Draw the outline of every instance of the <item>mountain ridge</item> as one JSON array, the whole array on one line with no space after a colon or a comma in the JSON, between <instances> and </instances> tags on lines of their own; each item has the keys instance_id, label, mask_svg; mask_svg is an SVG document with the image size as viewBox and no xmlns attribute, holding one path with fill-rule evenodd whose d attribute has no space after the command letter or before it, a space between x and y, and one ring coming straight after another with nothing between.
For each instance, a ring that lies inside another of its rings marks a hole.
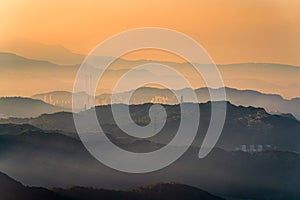
<instances>
[{"instance_id":1,"label":"mountain ridge","mask_svg":"<svg viewBox=\"0 0 300 200\"><path fill-rule=\"evenodd\" d=\"M162 195L175 195L180 199L187 199L181 197L192 196L194 189L188 190L189 196L181 187L174 189L180 193L175 194L168 192L168 187L160 187L161 185L147 187L145 186L153 183L170 182L182 183L208 191L219 196L238 199L270 199L283 200L287 199L294 200L299 199L300 194L297 187L300 178L298 167L300 163L300 155L292 152L275 151L273 150L254 153L248 153L240 151L226 151L215 147L210 154L204 159L198 159L199 148L190 147L186 153L171 165L166 168L153 173L145 174L128 174L119 172L103 165L93 158L79 141L63 135L55 133L31 133L16 135L0 135L1 161L0 170L7 174L11 174L23 183L33 186L38 185L49 188L57 187L70 188L61 190L50 189L56 194L71 197L84 193L82 199L86 199L87 196L100 191L92 188L113 188L116 190L130 190L144 185L144 189L136 189L146 194L150 194L154 197ZM6 184L1 184L0 189L5 189ZM137 144L131 143L125 144L131 146ZM90 187L86 190L81 188L83 187ZM73 187L75 185L81 185L81 187ZM115 195L112 199L117 199ZM163 200L168 198L163 196ZM165 194L162 189L167 192Z\"/></svg>"},{"instance_id":2,"label":"mountain ridge","mask_svg":"<svg viewBox=\"0 0 300 200\"><path fill-rule=\"evenodd\" d=\"M15 94L24 96L28 96L45 91L62 90L72 90L72 84L76 76L77 71L80 64L59 65L45 60L35 60L24 57L20 57L16 54L10 54L10 61L7 61L7 54L2 53L2 59L0 54L0 61L1 79L4 85L6 83L7 87L0 90L1 96L11 96ZM224 81L225 85L232 88L250 88L267 93L278 93L290 99L295 97L299 92L299 81L300 67L281 64L255 63L238 63L240 64L220 65L219 69ZM159 61L150 61L144 60L140 61L126 60L119 58L111 67L108 74L103 78L109 77L101 88L105 90L110 88L110 77L113 80L119 78L126 70L139 65L151 62L157 63ZM205 85L201 77L197 75L191 66L187 63L168 62L166 64L172 67L190 80L195 87L200 87ZM13 86L16 81L21 81L24 83L17 88ZM100 63L107 57L98 57L94 60ZM138 73L136 70L137 74L136 78L139 78ZM172 80L173 77L168 77ZM204 66L199 65L200 68Z\"/></svg>"},{"instance_id":3,"label":"mountain ridge","mask_svg":"<svg viewBox=\"0 0 300 200\"><path fill-rule=\"evenodd\" d=\"M265 109L252 107L236 106L227 102L227 115L225 121L224 128L217 146L227 150L233 150L243 145L261 145L266 146L271 145L282 150L286 150L300 152L300 148L297 142L296 138L300 137L298 133L300 130L300 122L290 116L280 115L274 115L267 113ZM77 139L78 137L73 118L73 114L69 112L59 112L61 113L45 114L35 118L16 118L0 119L0 124L6 124L10 123L17 124L29 124L45 131L55 131ZM157 134L149 139L152 141L163 144L167 144L176 132L180 121L180 109L179 105L162 105L166 108L167 116L166 123L163 129ZM106 106L98 106L94 108L103 131L111 135L115 138L121 138L130 140L134 139L119 129L114 120L111 111L111 105ZM197 136L195 140L195 145L199 147L209 124L211 108L211 102L199 104L200 114L200 123ZM142 126L149 124L150 120L148 112L150 107L154 104L149 103L140 105L130 105L130 113L134 122ZM92 134L99 129L91 125L81 128L84 132ZM84 112L76 113L76 118L83 119L88 115L93 114L92 110L88 110ZM116 104L115 109L124 108L125 104ZM126 121L122 122L126 126L128 125Z\"/></svg>"},{"instance_id":4,"label":"mountain ridge","mask_svg":"<svg viewBox=\"0 0 300 200\"><path fill-rule=\"evenodd\" d=\"M236 105L260 107L265 108L269 112L273 114L286 114L290 113L294 115L300 121L300 109L299 111L300 102L299 98L285 99L281 95L277 94L267 94L259 91L248 89L242 90L228 87L224 87L226 92L227 100ZM142 87L135 91L131 99L131 104L155 103L170 104L174 104L179 103L172 91L167 89L163 89L151 87ZM202 88L194 89L197 95L199 103L203 103L210 100L207 86ZM95 105L104 105L108 104L111 100L111 93L106 93L95 96ZM45 93L38 95L33 95L32 98L36 98L42 100L45 96L47 97L52 96L59 100L60 99L59 94L63 91L52 91L54 92ZM116 93L115 95L118 99L116 103L123 103L127 101L127 96L131 91L126 92ZM65 91L63 99L67 102L72 102L72 92ZM176 91L179 95L185 96L187 90L193 90L189 88L184 88ZM215 89L210 90L215 93L221 92L222 87ZM60 106L64 106L71 109L71 103L67 104L60 104ZM155 101L155 96L162 102L153 102L153 98ZM188 99L183 99L188 102ZM94 99L91 96L90 99Z\"/></svg>"},{"instance_id":5,"label":"mountain ridge","mask_svg":"<svg viewBox=\"0 0 300 200\"><path fill-rule=\"evenodd\" d=\"M0 97L0 114L1 118L16 117L36 117L42 114L47 113L55 113L55 112L68 110L68 109L61 107L52 105L40 100L26 97Z\"/></svg>"},{"instance_id":6,"label":"mountain ridge","mask_svg":"<svg viewBox=\"0 0 300 200\"><path fill-rule=\"evenodd\" d=\"M68 189L58 188L48 189L40 187L31 187L25 186L19 182L13 179L4 173L0 172L0 180L1 184L0 189L0 200L36 200L40 199L47 200L81 200L85 199L94 200L101 198L119 200L125 200L129 199L136 200L162 200L167 198L171 198L175 200L192 199L199 198L203 200L225 200L195 187L190 186L182 184L168 183L159 183L154 185L150 185L146 187L141 187L137 189L129 191L88 188L86 187L72 187Z\"/></svg>"}]
</instances>

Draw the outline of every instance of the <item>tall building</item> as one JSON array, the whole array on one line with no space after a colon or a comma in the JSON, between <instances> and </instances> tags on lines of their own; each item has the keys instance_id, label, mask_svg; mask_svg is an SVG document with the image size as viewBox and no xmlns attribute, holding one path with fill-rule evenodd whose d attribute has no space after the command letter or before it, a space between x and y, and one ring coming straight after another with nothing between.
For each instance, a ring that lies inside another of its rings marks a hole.
<instances>
[{"instance_id":1,"label":"tall building","mask_svg":"<svg viewBox=\"0 0 300 200\"><path fill-rule=\"evenodd\" d=\"M48 103L47 99L47 95L44 95L43 100L44 102Z\"/></svg>"},{"instance_id":2,"label":"tall building","mask_svg":"<svg viewBox=\"0 0 300 200\"><path fill-rule=\"evenodd\" d=\"M49 102L47 103L51 104L55 105L55 103L53 104L52 97L53 96L49 95Z\"/></svg>"},{"instance_id":3,"label":"tall building","mask_svg":"<svg viewBox=\"0 0 300 200\"><path fill-rule=\"evenodd\" d=\"M246 152L247 152L247 146L245 145L241 145L241 151Z\"/></svg>"},{"instance_id":4,"label":"tall building","mask_svg":"<svg viewBox=\"0 0 300 200\"><path fill-rule=\"evenodd\" d=\"M257 152L262 152L263 150L263 145L257 145Z\"/></svg>"}]
</instances>

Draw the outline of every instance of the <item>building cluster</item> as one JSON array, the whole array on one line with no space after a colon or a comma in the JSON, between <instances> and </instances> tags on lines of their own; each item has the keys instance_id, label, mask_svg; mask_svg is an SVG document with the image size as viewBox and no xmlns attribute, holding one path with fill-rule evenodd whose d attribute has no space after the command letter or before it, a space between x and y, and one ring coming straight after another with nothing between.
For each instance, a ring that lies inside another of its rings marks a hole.
<instances>
[{"instance_id":1,"label":"building cluster","mask_svg":"<svg viewBox=\"0 0 300 200\"><path fill-rule=\"evenodd\" d=\"M236 148L237 151L247 152L249 153L253 153L265 151L270 150L276 150L276 147L272 145L268 144L267 145L263 145L259 144L260 145L253 145L255 144L249 145L243 144Z\"/></svg>"},{"instance_id":2,"label":"building cluster","mask_svg":"<svg viewBox=\"0 0 300 200\"><path fill-rule=\"evenodd\" d=\"M65 99L63 99L53 98L52 95L44 95L43 100L43 101L52 105L64 106L68 106L72 104L71 100Z\"/></svg>"},{"instance_id":3,"label":"building cluster","mask_svg":"<svg viewBox=\"0 0 300 200\"><path fill-rule=\"evenodd\" d=\"M45 102L53 105L53 103L52 96L50 95L44 95L43 100Z\"/></svg>"},{"instance_id":4,"label":"building cluster","mask_svg":"<svg viewBox=\"0 0 300 200\"><path fill-rule=\"evenodd\" d=\"M169 100L168 97L160 96L156 96L151 99L151 103L166 104L167 104L168 100Z\"/></svg>"}]
</instances>

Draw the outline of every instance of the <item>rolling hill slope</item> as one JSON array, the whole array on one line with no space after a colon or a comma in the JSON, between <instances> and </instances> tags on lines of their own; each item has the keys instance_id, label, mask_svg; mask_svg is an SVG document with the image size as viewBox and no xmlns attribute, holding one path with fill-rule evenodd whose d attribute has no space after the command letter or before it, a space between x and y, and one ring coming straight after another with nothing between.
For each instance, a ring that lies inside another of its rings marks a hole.
<instances>
[{"instance_id":1,"label":"rolling hill slope","mask_svg":"<svg viewBox=\"0 0 300 200\"><path fill-rule=\"evenodd\" d=\"M18 117L22 118L29 117L36 117L42 114L47 113L51 113L68 110L69 109L48 104L40 100L30 99L32 98L16 97L1 97L0 100L0 116L1 118L14 117Z\"/></svg>"}]
</instances>

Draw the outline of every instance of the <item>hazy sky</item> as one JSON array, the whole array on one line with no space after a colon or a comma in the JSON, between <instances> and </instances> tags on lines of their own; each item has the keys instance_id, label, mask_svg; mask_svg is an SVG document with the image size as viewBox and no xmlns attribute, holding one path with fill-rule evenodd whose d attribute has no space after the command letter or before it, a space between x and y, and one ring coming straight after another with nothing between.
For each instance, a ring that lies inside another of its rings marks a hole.
<instances>
[{"instance_id":1,"label":"hazy sky","mask_svg":"<svg viewBox=\"0 0 300 200\"><path fill-rule=\"evenodd\" d=\"M204 1L198 0L139 0L75 1L52 0L47 1L25 0L11 0L9 1L0 1L0 45L22 41L28 41L49 44L57 44L62 45L76 53L86 54L99 43L110 36L129 29L148 26L156 26L170 28L184 33L192 37L205 47L216 63L257 62L272 62L300 65L300 0L208 0Z\"/></svg>"}]
</instances>

